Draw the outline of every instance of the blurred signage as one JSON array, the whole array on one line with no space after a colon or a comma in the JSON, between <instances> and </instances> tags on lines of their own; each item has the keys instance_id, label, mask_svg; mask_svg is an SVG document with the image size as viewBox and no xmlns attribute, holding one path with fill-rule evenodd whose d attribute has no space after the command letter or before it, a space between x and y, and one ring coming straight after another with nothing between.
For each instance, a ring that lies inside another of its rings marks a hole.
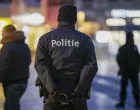
<instances>
[{"instance_id":1,"label":"blurred signage","mask_svg":"<svg viewBox=\"0 0 140 110\"><path fill-rule=\"evenodd\" d=\"M45 19L45 17L41 14L37 12L33 12L35 13L27 13L20 15L16 16L12 16L12 20L14 20L14 21L19 23L20 21L21 24L28 25L38 26L44 23Z\"/></svg>"},{"instance_id":2,"label":"blurred signage","mask_svg":"<svg viewBox=\"0 0 140 110\"><path fill-rule=\"evenodd\" d=\"M132 24L135 25L140 25L140 18L133 18L132 20Z\"/></svg>"},{"instance_id":3,"label":"blurred signage","mask_svg":"<svg viewBox=\"0 0 140 110\"><path fill-rule=\"evenodd\" d=\"M121 18L110 18L106 20L106 24L109 26L125 26L126 24L126 20Z\"/></svg>"},{"instance_id":4,"label":"blurred signage","mask_svg":"<svg viewBox=\"0 0 140 110\"><path fill-rule=\"evenodd\" d=\"M140 10L132 10L118 9L113 9L115 10L111 10L111 16L117 18L127 18L140 17Z\"/></svg>"}]
</instances>

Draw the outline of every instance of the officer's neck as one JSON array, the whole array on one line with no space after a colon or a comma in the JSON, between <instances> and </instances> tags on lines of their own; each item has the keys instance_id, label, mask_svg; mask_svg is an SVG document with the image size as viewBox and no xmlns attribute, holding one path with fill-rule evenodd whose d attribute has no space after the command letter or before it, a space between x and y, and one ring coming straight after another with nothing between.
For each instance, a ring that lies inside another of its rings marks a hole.
<instances>
[{"instance_id":1,"label":"officer's neck","mask_svg":"<svg viewBox=\"0 0 140 110\"><path fill-rule=\"evenodd\" d=\"M72 24L65 21L60 21L58 24L58 28L65 27L75 29L75 24Z\"/></svg>"}]
</instances>

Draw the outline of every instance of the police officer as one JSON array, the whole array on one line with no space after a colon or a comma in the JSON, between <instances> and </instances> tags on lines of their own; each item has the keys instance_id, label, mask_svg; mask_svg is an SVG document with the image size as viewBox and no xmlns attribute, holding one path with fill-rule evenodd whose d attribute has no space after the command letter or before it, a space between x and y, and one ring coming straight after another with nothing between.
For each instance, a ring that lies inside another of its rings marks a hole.
<instances>
[{"instance_id":1,"label":"police officer","mask_svg":"<svg viewBox=\"0 0 140 110\"><path fill-rule=\"evenodd\" d=\"M136 108L139 108L140 107L139 102L139 81L138 77L140 62L140 56L137 48L135 44L134 46L134 41L132 32L127 32L126 39L126 44L120 47L119 52L118 50L117 61L120 68L119 75L121 75L122 76L121 81L121 85L120 98L120 102L115 106L118 107L124 107L125 102L126 98L126 91L128 84L128 80L130 80L132 84L133 88L133 95L135 100L136 106Z\"/></svg>"},{"instance_id":2,"label":"police officer","mask_svg":"<svg viewBox=\"0 0 140 110\"><path fill-rule=\"evenodd\" d=\"M86 99L87 99L87 95L91 86L92 81L97 71L97 66L96 57L94 49L94 46L90 37L82 33L75 30L75 24L77 20L77 9L75 6L71 5L64 5L59 9L58 20L58 27L57 29L46 34L41 37L38 44L37 49L36 55L35 68L41 81L48 92L49 93L45 102L44 106L44 110L63 110L64 108L67 110L87 110ZM68 106L63 106L63 105L67 105ZM73 103L68 103L71 102Z\"/></svg>"}]
</instances>

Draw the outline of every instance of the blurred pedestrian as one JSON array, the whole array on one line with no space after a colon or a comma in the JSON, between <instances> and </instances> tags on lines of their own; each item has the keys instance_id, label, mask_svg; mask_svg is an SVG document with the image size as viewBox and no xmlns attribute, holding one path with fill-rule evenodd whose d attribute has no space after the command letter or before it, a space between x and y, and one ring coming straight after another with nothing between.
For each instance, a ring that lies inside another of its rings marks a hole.
<instances>
[{"instance_id":1,"label":"blurred pedestrian","mask_svg":"<svg viewBox=\"0 0 140 110\"><path fill-rule=\"evenodd\" d=\"M75 30L75 24L77 20L77 9L75 6L71 5L64 5L59 9L58 20L58 28L48 33L43 35L40 39L37 48L35 66L36 70L38 74L39 78L45 87L48 94L46 97L44 106L44 110L65 110L63 109L70 110L87 110L87 108L86 101L89 96L89 92L91 85L93 79L96 74L97 70L97 66L96 57L94 49L94 46L90 37L82 33Z\"/></svg>"},{"instance_id":2,"label":"blurred pedestrian","mask_svg":"<svg viewBox=\"0 0 140 110\"><path fill-rule=\"evenodd\" d=\"M30 51L28 47L24 42L25 38L24 33L21 31L16 31L16 28L12 25L7 25L3 28L2 33L2 37L1 44L3 44L3 46L1 50L0 51L0 83L1 81L3 86L5 98L4 110L20 110L20 106L19 101L26 89L29 76L29 66L31 62Z\"/></svg>"},{"instance_id":3,"label":"blurred pedestrian","mask_svg":"<svg viewBox=\"0 0 140 110\"><path fill-rule=\"evenodd\" d=\"M118 107L123 107L125 106L126 94L127 96L126 91L128 85L128 81L130 80L133 88L133 95L135 100L136 106L136 108L139 108L140 107L139 100L139 78L138 76L140 64L140 57L137 47L134 43L134 40L132 32L127 32L126 37L126 41L125 45L121 46L118 52L117 59L118 64L120 68L119 75L121 75L121 85L120 98L120 102L115 106Z\"/></svg>"}]
</instances>

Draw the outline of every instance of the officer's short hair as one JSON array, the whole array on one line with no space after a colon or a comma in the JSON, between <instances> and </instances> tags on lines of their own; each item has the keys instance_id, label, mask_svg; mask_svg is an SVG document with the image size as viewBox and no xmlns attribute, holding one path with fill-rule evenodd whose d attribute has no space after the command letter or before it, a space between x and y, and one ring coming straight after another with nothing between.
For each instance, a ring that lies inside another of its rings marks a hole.
<instances>
[{"instance_id":1,"label":"officer's short hair","mask_svg":"<svg viewBox=\"0 0 140 110\"><path fill-rule=\"evenodd\" d=\"M16 31L16 30L15 26L10 24L11 25L7 25L3 27L3 30L8 33L10 33Z\"/></svg>"}]
</instances>

